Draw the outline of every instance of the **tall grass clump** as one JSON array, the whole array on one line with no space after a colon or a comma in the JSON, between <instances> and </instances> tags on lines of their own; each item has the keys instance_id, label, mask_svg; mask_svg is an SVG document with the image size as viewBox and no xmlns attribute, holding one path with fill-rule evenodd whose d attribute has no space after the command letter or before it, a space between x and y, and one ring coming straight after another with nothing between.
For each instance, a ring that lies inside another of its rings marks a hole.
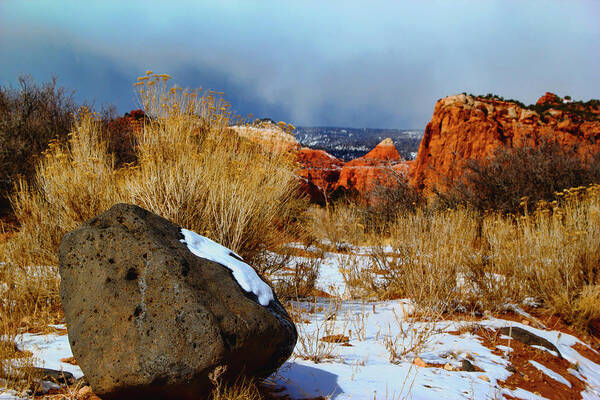
<instances>
[{"instance_id":1,"label":"tall grass clump","mask_svg":"<svg viewBox=\"0 0 600 400\"><path fill-rule=\"evenodd\" d=\"M456 305L458 298L457 281L464 273L464 266L480 255L474 247L477 240L478 224L475 211L465 208L434 213L419 209L413 213L399 215L394 223L389 228L389 235L381 245L373 247L372 257L375 268L373 270L376 275L371 281L378 297L388 298L409 297L419 306L439 312L447 311Z\"/></svg>"},{"instance_id":2,"label":"tall grass clump","mask_svg":"<svg viewBox=\"0 0 600 400\"><path fill-rule=\"evenodd\" d=\"M280 232L294 216L296 180L293 173L294 159L290 153L265 151L260 145L239 136L228 129L233 117L227 103L213 91L201 96L199 91L184 91L174 88L166 90L167 75L154 75L153 78L140 80L140 100L151 121L144 126L138 139L138 163L127 186L131 201L179 224L206 235L228 247L250 260L267 247L277 245L281 239Z\"/></svg>"},{"instance_id":3,"label":"tall grass clump","mask_svg":"<svg viewBox=\"0 0 600 400\"><path fill-rule=\"evenodd\" d=\"M390 230L390 236L382 239L372 252L374 267L369 275L363 275L363 284L368 285L380 297L408 297L414 300L418 309L441 312L476 312L505 310L509 304L538 304L548 313L559 316L572 325L585 329L591 320L600 318L600 185L573 188L556 193L556 201L539 201L533 211L527 209L527 199L523 199L524 212L518 215L504 213L500 211L483 213L467 208L422 211L399 216Z\"/></svg>"},{"instance_id":4,"label":"tall grass clump","mask_svg":"<svg viewBox=\"0 0 600 400\"><path fill-rule=\"evenodd\" d=\"M11 275L10 281L2 281L14 290L18 285L24 291L34 291L42 298L32 317L56 309L58 304L57 249L63 235L119 201L138 205L223 244L252 262L266 249L278 246L281 241L282 231L293 224L289 224L297 210L293 155L281 152L268 152L258 145L236 134L228 127L234 118L227 103L215 92L186 91L167 87L169 76L148 73L136 83L140 101L147 117L136 133L135 163L116 166L98 116L84 109L78 113L67 143L52 142L41 158L32 181L19 181L11 200L20 229L5 245L1 278ZM41 265L53 273L30 273L30 267ZM21 302L12 303L17 307L29 300L25 296ZM6 271L22 271L20 277Z\"/></svg>"},{"instance_id":5,"label":"tall grass clump","mask_svg":"<svg viewBox=\"0 0 600 400\"><path fill-rule=\"evenodd\" d=\"M538 203L536 209L520 217L506 218L491 217L486 222L484 234L490 246L493 264L498 273L510 280L516 301L532 297L540 302L549 312L560 315L568 322L584 329L592 319L600 318L600 185L595 184L585 187L570 188L558 193L555 200L551 202L542 201Z\"/></svg>"},{"instance_id":6,"label":"tall grass clump","mask_svg":"<svg viewBox=\"0 0 600 400\"><path fill-rule=\"evenodd\" d=\"M325 246L332 246L335 250L342 251L347 248L350 244L362 244L365 239L365 228L361 220L360 209L352 204L348 204L340 200L329 208L313 207L308 210L307 230L314 240L320 240Z\"/></svg>"}]
</instances>

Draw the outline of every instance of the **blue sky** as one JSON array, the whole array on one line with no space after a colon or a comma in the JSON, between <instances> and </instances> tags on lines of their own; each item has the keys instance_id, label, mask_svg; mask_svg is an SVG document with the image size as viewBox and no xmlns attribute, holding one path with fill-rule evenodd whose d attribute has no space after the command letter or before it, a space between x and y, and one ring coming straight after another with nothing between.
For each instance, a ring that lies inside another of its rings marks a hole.
<instances>
[{"instance_id":1,"label":"blue sky","mask_svg":"<svg viewBox=\"0 0 600 400\"><path fill-rule=\"evenodd\" d=\"M585 100L600 96L600 1L509 0L465 1L343 1L331 0L181 1L176 3L152 1L0 1L0 84L14 84L19 74L29 74L41 81L57 75L62 86L75 90L79 99L86 99L98 105L114 103L122 113L136 107L132 84L147 69L171 74L179 86L208 88L222 91L237 112L292 122L296 125L405 128L423 128L431 116L436 99L463 91L483 94L491 92L531 104L547 90Z\"/></svg>"}]
</instances>

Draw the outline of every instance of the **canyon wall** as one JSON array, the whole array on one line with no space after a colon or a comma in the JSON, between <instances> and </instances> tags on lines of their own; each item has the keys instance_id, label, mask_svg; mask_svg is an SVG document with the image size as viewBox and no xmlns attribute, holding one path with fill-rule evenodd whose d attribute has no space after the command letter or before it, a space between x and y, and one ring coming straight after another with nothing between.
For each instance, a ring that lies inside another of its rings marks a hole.
<instances>
[{"instance_id":1,"label":"canyon wall","mask_svg":"<svg viewBox=\"0 0 600 400\"><path fill-rule=\"evenodd\" d=\"M494 98L475 97L463 94L447 97L438 101L431 120L427 125L418 153L409 173L411 185L430 194L435 187L443 191L451 180L458 178L465 161L469 159L485 159L492 156L498 148L517 146L525 144L532 145L538 144L543 140L549 140L565 146L571 146L581 155L597 153L600 149L600 102L574 103L563 99L551 93L547 93L533 106L527 107L517 102Z\"/></svg>"},{"instance_id":2,"label":"canyon wall","mask_svg":"<svg viewBox=\"0 0 600 400\"><path fill-rule=\"evenodd\" d=\"M303 184L303 191L309 194L311 201L322 203L326 201L326 196L347 193L351 193L358 196L367 203L372 202L375 189L379 186L385 186L389 187L397 184L399 179L407 179L410 162L402 159L391 139L386 138L366 155L347 162L338 159L321 150L315 150L304 148L300 149L298 158L300 166L299 173L305 180Z\"/></svg>"},{"instance_id":3,"label":"canyon wall","mask_svg":"<svg viewBox=\"0 0 600 400\"><path fill-rule=\"evenodd\" d=\"M415 160L409 161L403 160L391 139L385 139L364 156L345 162L321 150L302 148L292 135L273 125L258 127L233 127L239 134L261 143L272 151L292 151L296 154L298 165L297 173L300 181L300 190L314 202L325 203L330 196L336 197L343 193L352 193L368 203L372 200L375 189L380 186L388 187L398 184L399 180L407 180L414 187L427 195L433 193L435 189L443 191L462 174L464 164L468 159L483 160L493 157L498 149L526 145L538 145L545 139L573 149L584 158L600 151L600 101L575 102L547 92L535 105L527 106L517 101L505 100L495 96L478 97L464 94L450 96L439 100L435 106L432 118L428 123Z\"/></svg>"}]
</instances>

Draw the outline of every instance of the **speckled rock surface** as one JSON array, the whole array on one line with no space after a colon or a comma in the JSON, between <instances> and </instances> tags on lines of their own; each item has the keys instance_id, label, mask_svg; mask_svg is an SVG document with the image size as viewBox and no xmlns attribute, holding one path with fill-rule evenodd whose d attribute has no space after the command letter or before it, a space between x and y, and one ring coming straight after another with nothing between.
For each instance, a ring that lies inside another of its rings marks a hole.
<instances>
[{"instance_id":1,"label":"speckled rock surface","mask_svg":"<svg viewBox=\"0 0 600 400\"><path fill-rule=\"evenodd\" d=\"M104 399L117 398L197 398L211 389L209 374L226 367L226 377L242 373L262 377L270 375L291 355L297 339L296 329L288 314L276 298L266 307L260 305L253 294L245 292L233 278L230 270L219 264L193 255L182 241L181 228L167 220L134 205L118 204L64 236L59 249L62 300L73 353L95 393Z\"/></svg>"}]
</instances>

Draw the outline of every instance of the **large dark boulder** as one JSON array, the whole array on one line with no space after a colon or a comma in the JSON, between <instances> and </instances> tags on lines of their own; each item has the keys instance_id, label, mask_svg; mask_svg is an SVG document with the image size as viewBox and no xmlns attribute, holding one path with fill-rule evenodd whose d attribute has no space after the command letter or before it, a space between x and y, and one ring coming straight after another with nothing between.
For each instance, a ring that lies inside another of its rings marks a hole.
<instances>
[{"instance_id":1,"label":"large dark boulder","mask_svg":"<svg viewBox=\"0 0 600 400\"><path fill-rule=\"evenodd\" d=\"M268 297L253 289L243 290L229 268L218 263L196 256L190 251L179 226L142 208L126 204L118 204L64 236L59 251L61 283L60 289L72 351L95 393L104 399L117 398L198 398L210 391L212 378L218 373L225 379L244 374L261 378L269 376L292 354L297 338L296 329L291 319L276 297Z\"/></svg>"}]
</instances>

